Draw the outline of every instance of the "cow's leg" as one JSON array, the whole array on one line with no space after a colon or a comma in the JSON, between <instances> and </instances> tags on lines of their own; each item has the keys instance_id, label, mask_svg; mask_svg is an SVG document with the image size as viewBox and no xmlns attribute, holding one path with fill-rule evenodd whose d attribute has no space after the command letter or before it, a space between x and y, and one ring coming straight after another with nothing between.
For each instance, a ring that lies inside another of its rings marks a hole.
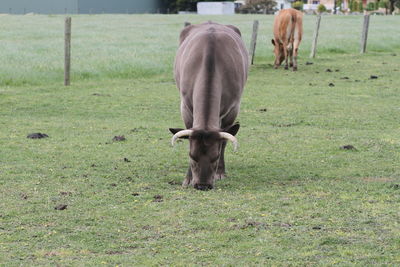
<instances>
[{"instance_id":1,"label":"cow's leg","mask_svg":"<svg viewBox=\"0 0 400 267\"><path fill-rule=\"evenodd\" d=\"M193 126L193 117L192 112L182 101L181 103L181 110L182 118L186 127L186 129L191 129Z\"/></svg>"},{"instance_id":2,"label":"cow's leg","mask_svg":"<svg viewBox=\"0 0 400 267\"><path fill-rule=\"evenodd\" d=\"M193 117L191 112L181 101L181 112L184 123L185 123L186 129L191 129L192 127L193 121ZM192 181L192 172L191 167L189 162L189 165L186 176L182 184L182 186L186 186L184 187L191 185Z\"/></svg>"},{"instance_id":3,"label":"cow's leg","mask_svg":"<svg viewBox=\"0 0 400 267\"><path fill-rule=\"evenodd\" d=\"M291 67L293 67L293 46L292 46L288 49L289 51L290 62L289 65Z\"/></svg>"},{"instance_id":4,"label":"cow's leg","mask_svg":"<svg viewBox=\"0 0 400 267\"><path fill-rule=\"evenodd\" d=\"M224 155L227 142L226 140L223 140L221 144L220 158L219 159L218 166L216 174L215 179L222 179L226 177L225 164ZM238 106L234 108L224 117L225 118L221 121L221 125L222 129L227 129L229 128L235 124L235 120L239 112L239 108Z\"/></svg>"},{"instance_id":5,"label":"cow's leg","mask_svg":"<svg viewBox=\"0 0 400 267\"><path fill-rule=\"evenodd\" d=\"M221 145L220 157L219 159L217 171L215 176L214 179L217 180L225 178L226 174L225 172L225 168L224 155L225 149L227 142L224 140Z\"/></svg>"},{"instance_id":6,"label":"cow's leg","mask_svg":"<svg viewBox=\"0 0 400 267\"><path fill-rule=\"evenodd\" d=\"M288 48L286 43L284 43L284 50L283 48L284 54L285 65L284 67L287 71L288 67Z\"/></svg>"},{"instance_id":7,"label":"cow's leg","mask_svg":"<svg viewBox=\"0 0 400 267\"><path fill-rule=\"evenodd\" d=\"M298 52L299 42L297 41L295 41L293 49L293 71L297 71L297 60Z\"/></svg>"},{"instance_id":8,"label":"cow's leg","mask_svg":"<svg viewBox=\"0 0 400 267\"><path fill-rule=\"evenodd\" d=\"M185 187L190 185L192 181L192 172L190 164L185 178L182 184L182 186L184 186Z\"/></svg>"}]
</instances>

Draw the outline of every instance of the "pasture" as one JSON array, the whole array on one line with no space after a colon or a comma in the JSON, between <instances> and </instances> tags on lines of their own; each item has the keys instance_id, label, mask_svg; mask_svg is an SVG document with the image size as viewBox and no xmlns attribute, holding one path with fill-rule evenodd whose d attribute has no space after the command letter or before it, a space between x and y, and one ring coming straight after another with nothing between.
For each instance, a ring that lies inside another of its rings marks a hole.
<instances>
[{"instance_id":1,"label":"pasture","mask_svg":"<svg viewBox=\"0 0 400 267\"><path fill-rule=\"evenodd\" d=\"M81 15L72 17L72 79L70 87L63 87L63 16L0 16L0 266L140 266L171 265L175 266L206 265L330 266L336 264L344 266L400 265L400 120L400 16L371 17L367 54L359 55L362 16L329 16L322 18L316 59L308 59L316 17L304 16L304 38L299 51L299 70L295 72L272 68L272 16L248 15L206 17L190 15ZM179 33L185 20L196 23L208 20L239 26L247 46L250 42L253 19L260 21L256 55L243 96L240 115L239 152L233 153L230 143L226 151L227 178L217 182L214 190L205 192L180 187L188 164L188 143L182 142L171 149L169 127L183 127L179 109L179 95L173 80L172 69ZM49 138L28 140L27 135L36 132L47 133ZM126 141L113 141L113 137L124 135Z\"/></svg>"}]
</instances>

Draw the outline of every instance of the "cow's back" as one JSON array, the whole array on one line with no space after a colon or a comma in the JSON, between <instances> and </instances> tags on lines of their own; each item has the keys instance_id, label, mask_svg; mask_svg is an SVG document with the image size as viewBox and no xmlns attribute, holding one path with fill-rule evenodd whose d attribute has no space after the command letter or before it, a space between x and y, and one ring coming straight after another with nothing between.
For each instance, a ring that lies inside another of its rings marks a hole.
<instances>
[{"instance_id":1,"label":"cow's back","mask_svg":"<svg viewBox=\"0 0 400 267\"><path fill-rule=\"evenodd\" d=\"M239 32L235 27L222 25L214 23L205 23L198 25L191 25L184 29L181 34L180 43L175 62L175 79L181 94L181 111L187 126L193 126L217 128L217 122L222 117L230 113L234 109L238 109L243 88L247 78L248 68L248 54ZM185 119L185 116L192 117Z\"/></svg>"},{"instance_id":2,"label":"cow's back","mask_svg":"<svg viewBox=\"0 0 400 267\"><path fill-rule=\"evenodd\" d=\"M283 9L275 16L274 23L274 36L275 40L279 41L282 43L297 40L300 42L302 37L302 16L303 16L302 12L292 8L287 9Z\"/></svg>"},{"instance_id":3,"label":"cow's back","mask_svg":"<svg viewBox=\"0 0 400 267\"><path fill-rule=\"evenodd\" d=\"M192 25L187 27L182 31L180 43L175 62L175 75L178 86L183 82L186 84L189 81L185 79L196 77L199 75L205 75L204 71L208 71L213 67L217 72L212 74L226 76L232 75L238 79L243 87L248 71L248 54L239 32L230 27L214 23L206 23L198 25ZM225 70L222 73L217 71L221 69Z\"/></svg>"}]
</instances>

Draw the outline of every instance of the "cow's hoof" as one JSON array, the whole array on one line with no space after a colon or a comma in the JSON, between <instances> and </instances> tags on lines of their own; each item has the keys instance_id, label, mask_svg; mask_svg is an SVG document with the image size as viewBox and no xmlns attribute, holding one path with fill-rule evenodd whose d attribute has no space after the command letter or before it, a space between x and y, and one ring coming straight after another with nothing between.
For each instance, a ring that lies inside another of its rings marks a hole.
<instances>
[{"instance_id":1,"label":"cow's hoof","mask_svg":"<svg viewBox=\"0 0 400 267\"><path fill-rule=\"evenodd\" d=\"M191 183L191 179L187 178L186 177L182 183L182 187L188 187Z\"/></svg>"},{"instance_id":2,"label":"cow's hoof","mask_svg":"<svg viewBox=\"0 0 400 267\"><path fill-rule=\"evenodd\" d=\"M289 66L292 67L293 67L293 63L290 63Z\"/></svg>"},{"instance_id":3,"label":"cow's hoof","mask_svg":"<svg viewBox=\"0 0 400 267\"><path fill-rule=\"evenodd\" d=\"M297 67L293 67L293 71L297 71Z\"/></svg>"},{"instance_id":4,"label":"cow's hoof","mask_svg":"<svg viewBox=\"0 0 400 267\"><path fill-rule=\"evenodd\" d=\"M285 65L284 69L287 70L289 69L288 65Z\"/></svg>"},{"instance_id":5,"label":"cow's hoof","mask_svg":"<svg viewBox=\"0 0 400 267\"><path fill-rule=\"evenodd\" d=\"M214 176L214 180L220 180L225 178L226 176L226 174L224 173L216 173Z\"/></svg>"}]
</instances>

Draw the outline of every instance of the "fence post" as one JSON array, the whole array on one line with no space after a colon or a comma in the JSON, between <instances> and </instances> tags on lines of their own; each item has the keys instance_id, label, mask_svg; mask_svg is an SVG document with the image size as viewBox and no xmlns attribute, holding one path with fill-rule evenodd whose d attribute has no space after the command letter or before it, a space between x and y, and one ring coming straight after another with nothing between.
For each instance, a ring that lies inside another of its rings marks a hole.
<instances>
[{"instance_id":1,"label":"fence post","mask_svg":"<svg viewBox=\"0 0 400 267\"><path fill-rule=\"evenodd\" d=\"M65 55L64 74L64 84L65 86L69 86L70 84L70 77L71 57L71 17L66 17L65 20Z\"/></svg>"},{"instance_id":2,"label":"fence post","mask_svg":"<svg viewBox=\"0 0 400 267\"><path fill-rule=\"evenodd\" d=\"M319 33L320 23L321 19L321 15L318 15L317 17L315 30L314 32L312 46L310 56L310 58L314 58L316 53L317 43L317 41Z\"/></svg>"},{"instance_id":3,"label":"fence post","mask_svg":"<svg viewBox=\"0 0 400 267\"><path fill-rule=\"evenodd\" d=\"M366 51L366 47L368 35L369 21L370 15L366 14L368 15L364 15L364 20L362 32L361 43L360 53L365 53Z\"/></svg>"},{"instance_id":4,"label":"fence post","mask_svg":"<svg viewBox=\"0 0 400 267\"><path fill-rule=\"evenodd\" d=\"M250 61L250 65L253 65L255 52L256 46L257 37L259 21L257 20L255 20L253 24L253 28L252 37L250 45L249 54L250 58L249 59Z\"/></svg>"}]
</instances>

